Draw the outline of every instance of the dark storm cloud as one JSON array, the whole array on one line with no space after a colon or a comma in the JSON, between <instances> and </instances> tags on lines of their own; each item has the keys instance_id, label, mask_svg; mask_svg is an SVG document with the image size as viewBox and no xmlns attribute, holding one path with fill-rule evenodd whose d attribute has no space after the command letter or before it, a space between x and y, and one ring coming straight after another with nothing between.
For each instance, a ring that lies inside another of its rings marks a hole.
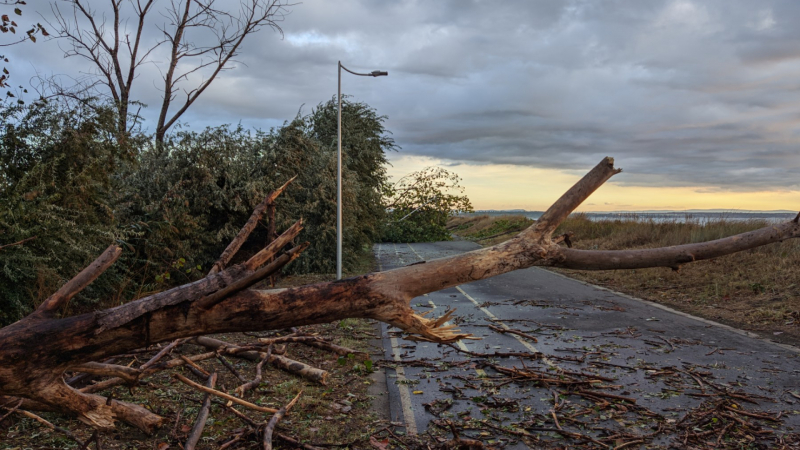
<instances>
[{"instance_id":1,"label":"dark storm cloud","mask_svg":"<svg viewBox=\"0 0 800 450\"><path fill-rule=\"evenodd\" d=\"M235 69L225 72L184 119L195 127L229 122L267 128L292 118L304 104L304 112L336 95L336 61L358 71L389 70L389 78L360 78L344 74L343 92L389 116L387 125L405 154L425 155L470 164L504 163L582 171L606 155L615 156L628 175L614 182L642 185L705 186L731 190L798 189L797 174L800 170L800 5L797 1L689 0L529 1L311 1L296 5L281 25L285 38L266 29L246 43ZM64 73L74 72L77 60L62 60L59 48L53 45L26 47L32 67ZM143 67L138 93L153 117L160 96L153 87L160 74L154 65Z\"/></svg>"}]
</instances>

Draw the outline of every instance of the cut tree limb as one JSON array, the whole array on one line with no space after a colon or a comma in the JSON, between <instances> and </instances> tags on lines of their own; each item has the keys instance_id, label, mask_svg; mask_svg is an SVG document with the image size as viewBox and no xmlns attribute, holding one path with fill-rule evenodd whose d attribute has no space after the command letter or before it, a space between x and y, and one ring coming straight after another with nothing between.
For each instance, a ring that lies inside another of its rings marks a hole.
<instances>
[{"instance_id":1,"label":"cut tree limb","mask_svg":"<svg viewBox=\"0 0 800 450\"><path fill-rule=\"evenodd\" d=\"M675 267L688 262L720 256L800 236L799 219L711 242L656 249L625 251L591 251L563 248L551 236L561 221L595 190L617 172L612 159L607 157L566 193L532 226L506 242L466 253L395 269L326 283L274 290L231 289L229 298L201 306L197 299L214 298L215 293L250 277L259 269L263 255L213 274L201 280L106 310L62 318L50 313L87 283L73 280L60 290L64 294L44 303L42 310L0 330L0 395L18 397L42 407L70 413L99 428L111 427L118 419L150 433L161 423L162 418L140 406L77 391L64 384L63 374L72 367L106 358L158 343L217 333L274 330L351 318L371 318L399 327L415 339L449 343L471 336L445 324L446 316L430 319L416 313L409 305L412 299L423 294L533 266L544 266L594 270L636 268L659 266ZM264 356L252 351L254 361ZM94 268L85 272L94 274L103 271ZM42 336L47 336L47 345L42 345ZM277 366L274 354L269 363ZM114 245L107 252L116 253Z\"/></svg>"}]
</instances>

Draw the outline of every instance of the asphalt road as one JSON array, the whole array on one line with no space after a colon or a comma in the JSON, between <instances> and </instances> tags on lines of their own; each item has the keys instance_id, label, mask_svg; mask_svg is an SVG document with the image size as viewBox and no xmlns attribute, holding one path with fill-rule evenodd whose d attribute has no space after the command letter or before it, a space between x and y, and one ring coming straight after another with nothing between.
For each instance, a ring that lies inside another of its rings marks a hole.
<instances>
[{"instance_id":1,"label":"asphalt road","mask_svg":"<svg viewBox=\"0 0 800 450\"><path fill-rule=\"evenodd\" d=\"M583 283L541 269L531 268L425 295L410 302L415 309L437 317L450 308L457 308L455 323L480 339L448 346L404 340L398 330L381 326L392 421L404 424L406 435L437 434L449 439L446 420L459 425L462 435L507 448L591 447L668 448L696 439L723 442L754 439L792 439L800 430L800 351L752 337L746 333ZM476 249L477 245L463 241L416 244L379 244L374 248L381 271ZM495 329L510 329L524 334L500 333ZM757 424L762 434L753 431L744 424ZM499 352L517 356L490 356ZM710 408L716 408L714 415L704 414ZM488 356L468 355L465 350ZM764 421L754 414L771 418Z\"/></svg>"}]
</instances>

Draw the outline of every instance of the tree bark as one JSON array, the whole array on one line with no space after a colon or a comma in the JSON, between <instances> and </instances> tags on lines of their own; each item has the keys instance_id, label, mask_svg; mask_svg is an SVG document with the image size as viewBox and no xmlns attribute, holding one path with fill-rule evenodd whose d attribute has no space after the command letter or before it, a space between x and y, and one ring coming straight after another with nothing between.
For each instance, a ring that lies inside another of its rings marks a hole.
<instances>
[{"instance_id":1,"label":"tree bark","mask_svg":"<svg viewBox=\"0 0 800 450\"><path fill-rule=\"evenodd\" d=\"M395 269L332 282L276 290L227 289L252 276L266 260L249 261L209 275L204 279L103 311L61 318L35 314L0 330L0 394L25 398L43 407L71 413L99 428L110 428L117 419L151 433L162 421L161 417L139 406L75 390L64 383L63 373L76 367L91 368L88 363L154 344L182 338L217 333L271 330L335 321L350 317L375 319L397 326L417 339L446 343L469 337L452 326L444 326L446 318L428 319L415 313L408 302L419 295L533 266L548 266L603 270L661 266L673 267L800 236L798 219L735 236L714 241L659 249L624 251L583 251L561 247L550 237L558 224L597 188L618 171L610 158L606 158L563 196L530 228L504 243L462 254Z\"/></svg>"}]
</instances>

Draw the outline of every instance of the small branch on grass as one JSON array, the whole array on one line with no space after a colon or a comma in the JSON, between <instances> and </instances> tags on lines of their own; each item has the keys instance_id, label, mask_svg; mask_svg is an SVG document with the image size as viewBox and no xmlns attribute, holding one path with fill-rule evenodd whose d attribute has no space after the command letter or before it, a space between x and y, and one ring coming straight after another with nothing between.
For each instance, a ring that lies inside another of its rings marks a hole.
<instances>
[{"instance_id":1,"label":"small branch on grass","mask_svg":"<svg viewBox=\"0 0 800 450\"><path fill-rule=\"evenodd\" d=\"M253 432L253 430L246 429L234 434L233 438L222 444L219 448L219 450L224 450L230 447L243 440L244 436L249 433Z\"/></svg>"},{"instance_id":2,"label":"small branch on grass","mask_svg":"<svg viewBox=\"0 0 800 450\"><path fill-rule=\"evenodd\" d=\"M187 339L177 339L169 344L163 348L154 356L139 368L143 370L147 369L155 364L173 349L177 346L185 342Z\"/></svg>"},{"instance_id":3,"label":"small branch on grass","mask_svg":"<svg viewBox=\"0 0 800 450\"><path fill-rule=\"evenodd\" d=\"M98 383L80 389L80 392L87 393L95 393L116 386L126 383L124 379L118 377L102 381ZM157 372L170 369L187 364L185 360L177 358L145 369L139 379ZM199 361L212 358L215 356L215 352L209 352L201 354L195 355L187 358L193 361Z\"/></svg>"},{"instance_id":4,"label":"small branch on grass","mask_svg":"<svg viewBox=\"0 0 800 450\"><path fill-rule=\"evenodd\" d=\"M88 449L89 445L94 441L96 445L97 450L101 450L101 448L99 442L99 430L95 429L93 433L86 441L80 449L80 450L84 450Z\"/></svg>"},{"instance_id":5,"label":"small branch on grass","mask_svg":"<svg viewBox=\"0 0 800 450\"><path fill-rule=\"evenodd\" d=\"M289 436L285 435L281 433L275 432L274 435L280 439L293 446L302 448L306 450L324 450L320 447L318 447L311 445L302 443L299 441Z\"/></svg>"},{"instance_id":6,"label":"small branch on grass","mask_svg":"<svg viewBox=\"0 0 800 450\"><path fill-rule=\"evenodd\" d=\"M277 355L272 355L268 361L273 366L315 382L325 385L328 374L328 372L320 369L315 368L301 362ZM256 351L242 351L241 347L219 340L204 336L193 338L192 342L210 349L229 355L254 361L259 361L264 357L265 353Z\"/></svg>"},{"instance_id":7,"label":"small branch on grass","mask_svg":"<svg viewBox=\"0 0 800 450\"><path fill-rule=\"evenodd\" d=\"M196 445L200 438L209 415L211 402L211 395L206 393L200 410L198 413L197 418L184 446L184 450L194 450ZM217 373L215 372L208 376L206 387L212 390L215 386L217 378Z\"/></svg>"},{"instance_id":8,"label":"small branch on grass","mask_svg":"<svg viewBox=\"0 0 800 450\"><path fill-rule=\"evenodd\" d=\"M233 366L224 356L218 353L217 352L216 356L219 361L235 376L241 381L244 382L248 381L233 367Z\"/></svg>"},{"instance_id":9,"label":"small branch on grass","mask_svg":"<svg viewBox=\"0 0 800 450\"><path fill-rule=\"evenodd\" d=\"M182 360L186 362L187 365L194 369L201 374L206 377L210 377L210 374L200 366L193 361L187 357L183 355L179 355L179 356Z\"/></svg>"},{"instance_id":10,"label":"small branch on grass","mask_svg":"<svg viewBox=\"0 0 800 450\"><path fill-rule=\"evenodd\" d=\"M59 432L65 435L79 444L80 446L85 447L84 442L77 438L73 433L66 429L57 426L39 416L28 411L24 410L16 409L20 406L18 405L12 409L16 410L15 412L24 416L32 419L37 421L42 424L51 429ZM11 409L3 407L5 409Z\"/></svg>"},{"instance_id":11,"label":"small branch on grass","mask_svg":"<svg viewBox=\"0 0 800 450\"><path fill-rule=\"evenodd\" d=\"M271 343L266 354L256 366L256 375L254 379L236 388L235 392L239 397L243 398L247 390L253 389L260 385L262 380L262 368L265 363L269 360L272 354L273 346Z\"/></svg>"},{"instance_id":12,"label":"small branch on grass","mask_svg":"<svg viewBox=\"0 0 800 450\"><path fill-rule=\"evenodd\" d=\"M8 410L8 412L1 417L0 418L0 424L9 416L15 412L22 405L23 401L21 398L14 407L10 408L6 408L4 404L3 408Z\"/></svg>"},{"instance_id":13,"label":"small branch on grass","mask_svg":"<svg viewBox=\"0 0 800 450\"><path fill-rule=\"evenodd\" d=\"M300 391L294 398L294 399L275 413L266 426L264 431L263 446L264 450L272 450L272 436L276 425L283 417L294 405L298 400L303 391Z\"/></svg>"},{"instance_id":14,"label":"small branch on grass","mask_svg":"<svg viewBox=\"0 0 800 450\"><path fill-rule=\"evenodd\" d=\"M251 403L230 395L204 386L194 382L179 374L173 374L173 377L182 382L200 391L211 394L238 404L257 411L271 413L279 411L273 408L264 407Z\"/></svg>"}]
</instances>

